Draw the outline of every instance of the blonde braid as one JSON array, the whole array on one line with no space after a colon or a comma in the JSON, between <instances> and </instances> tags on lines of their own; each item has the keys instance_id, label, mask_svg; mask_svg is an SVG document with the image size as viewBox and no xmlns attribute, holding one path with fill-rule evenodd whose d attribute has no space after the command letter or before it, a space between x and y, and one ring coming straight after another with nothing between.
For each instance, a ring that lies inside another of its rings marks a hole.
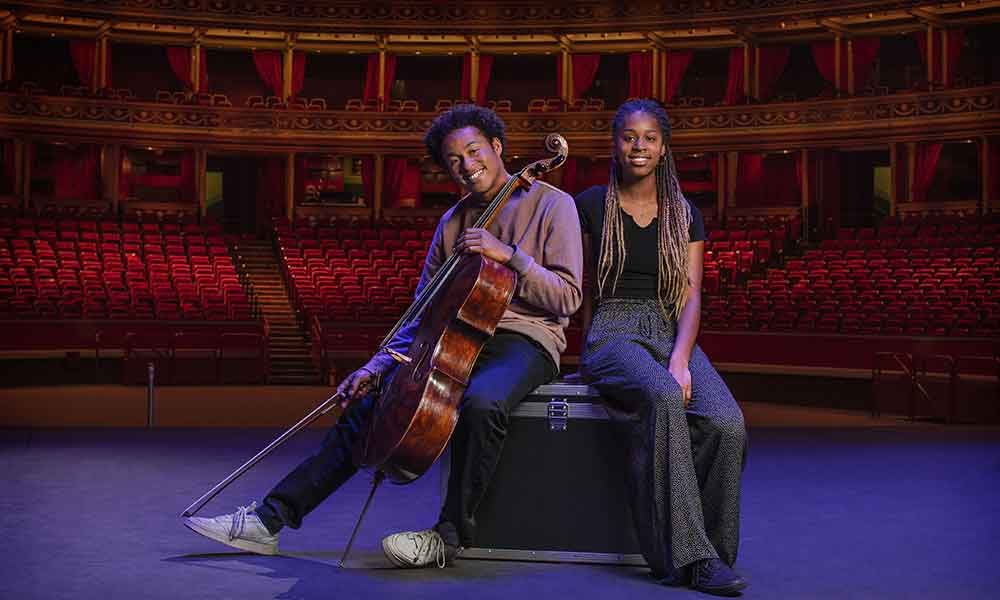
<instances>
[{"instance_id":1,"label":"blonde braid","mask_svg":"<svg viewBox=\"0 0 1000 600\"><path fill-rule=\"evenodd\" d=\"M615 270L611 285L611 293L614 294L618 280L622 272L626 255L626 250L622 220L619 208L618 195L618 175L617 161L613 159L611 163L609 182L604 200L605 216L602 230L598 269L597 298L602 296L605 283L613 266Z\"/></svg>"},{"instance_id":2,"label":"blonde braid","mask_svg":"<svg viewBox=\"0 0 1000 600\"><path fill-rule=\"evenodd\" d=\"M661 310L667 319L678 319L686 301L690 285L688 270L689 259L688 248L690 241L689 229L692 217L690 207L681 190L672 153L669 149L656 167L659 227L658 252L659 257L657 294Z\"/></svg>"}]
</instances>

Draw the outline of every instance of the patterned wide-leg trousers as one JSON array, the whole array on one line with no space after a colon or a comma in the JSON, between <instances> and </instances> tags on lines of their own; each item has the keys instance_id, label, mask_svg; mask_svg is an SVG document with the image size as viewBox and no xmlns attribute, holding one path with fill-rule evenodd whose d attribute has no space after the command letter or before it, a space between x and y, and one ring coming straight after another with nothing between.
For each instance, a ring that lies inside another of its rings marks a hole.
<instances>
[{"instance_id":1,"label":"patterned wide-leg trousers","mask_svg":"<svg viewBox=\"0 0 1000 600\"><path fill-rule=\"evenodd\" d=\"M724 382L699 347L695 346L688 365L692 378L692 400L685 410L681 388L667 369L676 334L676 322L664 319L655 300L629 299L604 299L596 308L581 359L581 371L607 401L625 433L629 460L626 479L636 530L642 552L655 576L669 578L679 575L679 569L702 558L720 558L731 566L736 561L739 539L740 481L745 458L746 436L742 413Z\"/></svg>"}]
</instances>

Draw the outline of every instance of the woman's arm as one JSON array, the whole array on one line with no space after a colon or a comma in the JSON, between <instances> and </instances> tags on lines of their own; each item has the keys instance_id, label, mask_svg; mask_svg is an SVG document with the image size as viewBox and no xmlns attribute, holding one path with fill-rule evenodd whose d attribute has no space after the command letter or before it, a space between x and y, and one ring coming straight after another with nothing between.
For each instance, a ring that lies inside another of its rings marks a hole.
<instances>
[{"instance_id":1,"label":"woman's arm","mask_svg":"<svg viewBox=\"0 0 1000 600\"><path fill-rule=\"evenodd\" d=\"M689 242L689 258L688 269L689 287L687 300L678 319L676 338L669 362L668 369L683 389L685 407L691 400L691 378L688 366L698 333L700 325L702 277L703 271L703 257L704 241Z\"/></svg>"},{"instance_id":2,"label":"woman's arm","mask_svg":"<svg viewBox=\"0 0 1000 600\"><path fill-rule=\"evenodd\" d=\"M582 330L582 339L586 340L592 318L593 310L593 303L595 296L594 292L596 269L592 259L591 248L592 239L590 234L583 234L582 241L584 268L582 296L582 302L580 310Z\"/></svg>"}]
</instances>

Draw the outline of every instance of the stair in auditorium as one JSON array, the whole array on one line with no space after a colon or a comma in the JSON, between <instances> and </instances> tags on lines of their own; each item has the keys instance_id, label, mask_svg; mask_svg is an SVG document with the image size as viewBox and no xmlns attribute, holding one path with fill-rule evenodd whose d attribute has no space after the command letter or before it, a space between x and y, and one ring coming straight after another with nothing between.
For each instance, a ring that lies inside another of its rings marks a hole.
<instances>
[{"instance_id":1,"label":"stair in auditorium","mask_svg":"<svg viewBox=\"0 0 1000 600\"><path fill-rule=\"evenodd\" d=\"M310 341L306 332L299 322L285 286L271 241L240 240L237 252L254 289L260 308L261 315L269 324L270 375L268 380L272 384L318 384L320 376L311 358Z\"/></svg>"}]
</instances>

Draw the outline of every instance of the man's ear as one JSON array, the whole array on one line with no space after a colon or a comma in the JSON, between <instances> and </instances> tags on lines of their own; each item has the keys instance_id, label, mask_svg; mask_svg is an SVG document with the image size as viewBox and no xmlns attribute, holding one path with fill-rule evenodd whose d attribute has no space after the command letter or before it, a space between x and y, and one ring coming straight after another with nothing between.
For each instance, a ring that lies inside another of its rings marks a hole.
<instances>
[{"instance_id":1,"label":"man's ear","mask_svg":"<svg viewBox=\"0 0 1000 600\"><path fill-rule=\"evenodd\" d=\"M494 137L491 141L491 145L497 155L502 157L503 146L499 138Z\"/></svg>"}]
</instances>

